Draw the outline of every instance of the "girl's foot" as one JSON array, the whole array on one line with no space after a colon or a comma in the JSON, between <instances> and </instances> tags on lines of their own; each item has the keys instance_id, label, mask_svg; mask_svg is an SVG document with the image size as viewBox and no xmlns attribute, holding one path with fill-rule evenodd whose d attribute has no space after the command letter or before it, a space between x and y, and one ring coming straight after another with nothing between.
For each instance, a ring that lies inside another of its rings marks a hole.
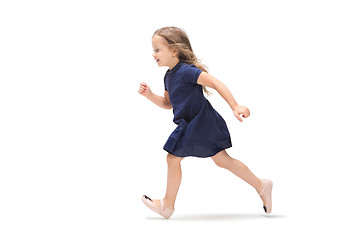
<instances>
[{"instance_id":1,"label":"girl's foot","mask_svg":"<svg viewBox=\"0 0 360 240\"><path fill-rule=\"evenodd\" d=\"M149 196L143 195L142 200L147 207L153 211L159 214L165 218L170 218L174 211L174 209L170 209L166 208L165 207L163 200L153 200L148 197Z\"/></svg>"},{"instance_id":2,"label":"girl's foot","mask_svg":"<svg viewBox=\"0 0 360 240\"><path fill-rule=\"evenodd\" d=\"M263 187L261 192L259 192L259 194L263 202L263 206L264 210L267 214L270 214L272 210L272 196L271 198L273 184L271 180L266 179L262 179Z\"/></svg>"},{"instance_id":3,"label":"girl's foot","mask_svg":"<svg viewBox=\"0 0 360 240\"><path fill-rule=\"evenodd\" d=\"M160 199L151 199L151 200L156 207L161 207L161 201ZM174 207L170 207L169 203L168 205L165 199L162 200L163 202L163 204L166 209L174 209ZM146 196L145 194L144 196Z\"/></svg>"}]
</instances>

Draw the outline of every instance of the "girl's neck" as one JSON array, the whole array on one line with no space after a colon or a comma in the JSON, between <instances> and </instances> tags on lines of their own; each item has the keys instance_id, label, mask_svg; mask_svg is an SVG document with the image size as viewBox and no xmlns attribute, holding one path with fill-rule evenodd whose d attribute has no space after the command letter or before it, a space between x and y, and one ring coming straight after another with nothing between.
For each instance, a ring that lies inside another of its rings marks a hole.
<instances>
[{"instance_id":1,"label":"girl's neck","mask_svg":"<svg viewBox=\"0 0 360 240\"><path fill-rule=\"evenodd\" d=\"M170 71L179 63L179 59L175 59L177 60L175 61L170 65L168 66Z\"/></svg>"}]
</instances>

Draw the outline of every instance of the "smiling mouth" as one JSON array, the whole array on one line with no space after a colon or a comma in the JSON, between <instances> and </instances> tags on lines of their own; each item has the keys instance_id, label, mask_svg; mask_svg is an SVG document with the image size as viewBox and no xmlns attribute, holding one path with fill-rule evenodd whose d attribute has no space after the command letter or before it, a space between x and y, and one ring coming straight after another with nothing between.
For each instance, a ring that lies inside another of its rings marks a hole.
<instances>
[{"instance_id":1,"label":"smiling mouth","mask_svg":"<svg viewBox=\"0 0 360 240\"><path fill-rule=\"evenodd\" d=\"M159 61L159 59L157 59L156 62L157 64Z\"/></svg>"}]
</instances>

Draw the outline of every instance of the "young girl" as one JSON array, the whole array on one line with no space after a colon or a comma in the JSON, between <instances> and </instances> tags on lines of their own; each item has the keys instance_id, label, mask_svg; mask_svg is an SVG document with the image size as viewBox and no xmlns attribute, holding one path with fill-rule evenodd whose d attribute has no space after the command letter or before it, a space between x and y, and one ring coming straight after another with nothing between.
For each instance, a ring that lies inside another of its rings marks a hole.
<instances>
[{"instance_id":1,"label":"young girl","mask_svg":"<svg viewBox=\"0 0 360 240\"><path fill-rule=\"evenodd\" d=\"M164 82L165 88L164 97L155 95L146 83L141 83L138 92L160 107L167 109L173 109L174 117L174 123L179 126L172 132L164 146L164 150L168 152L167 158L168 170L166 196L160 200L153 200L145 195L141 198L146 206L167 219L173 214L175 202L181 180L181 160L188 156L204 157L211 157L217 166L227 169L255 188L262 200L264 210L268 215L272 210L272 202L271 198L272 188L272 181L265 179L259 179L240 161L232 158L227 154L226 149L232 146L229 132L224 120L203 95L203 91L207 92L206 86L215 89L231 107L236 118L241 122L251 114L246 106L239 106L229 90L223 83L207 73L204 65L200 64L193 52L188 37L184 31L175 27L167 27L156 30L151 40L154 51L153 56L158 66L165 66L170 68L165 75Z\"/></svg>"}]
</instances>

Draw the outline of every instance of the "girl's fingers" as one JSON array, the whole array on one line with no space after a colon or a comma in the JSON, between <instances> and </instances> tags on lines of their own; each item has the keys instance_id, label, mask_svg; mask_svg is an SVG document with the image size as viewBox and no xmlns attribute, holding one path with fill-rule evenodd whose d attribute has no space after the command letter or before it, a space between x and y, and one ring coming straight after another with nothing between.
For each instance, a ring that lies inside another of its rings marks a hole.
<instances>
[{"instance_id":1,"label":"girl's fingers","mask_svg":"<svg viewBox=\"0 0 360 240\"><path fill-rule=\"evenodd\" d=\"M244 119L245 118L249 117L250 113L251 112L247 111L243 114Z\"/></svg>"},{"instance_id":2,"label":"girl's fingers","mask_svg":"<svg viewBox=\"0 0 360 240\"><path fill-rule=\"evenodd\" d=\"M236 115L238 114L235 115L237 119L241 122L243 122L242 117L241 119L240 115Z\"/></svg>"},{"instance_id":3,"label":"girl's fingers","mask_svg":"<svg viewBox=\"0 0 360 240\"><path fill-rule=\"evenodd\" d=\"M146 83L142 82L141 84L140 82L140 86L138 92L142 95L147 94L147 92L150 92L150 88Z\"/></svg>"},{"instance_id":4,"label":"girl's fingers","mask_svg":"<svg viewBox=\"0 0 360 240\"><path fill-rule=\"evenodd\" d=\"M146 90L148 87L145 83L141 83L140 85L140 89Z\"/></svg>"}]
</instances>

